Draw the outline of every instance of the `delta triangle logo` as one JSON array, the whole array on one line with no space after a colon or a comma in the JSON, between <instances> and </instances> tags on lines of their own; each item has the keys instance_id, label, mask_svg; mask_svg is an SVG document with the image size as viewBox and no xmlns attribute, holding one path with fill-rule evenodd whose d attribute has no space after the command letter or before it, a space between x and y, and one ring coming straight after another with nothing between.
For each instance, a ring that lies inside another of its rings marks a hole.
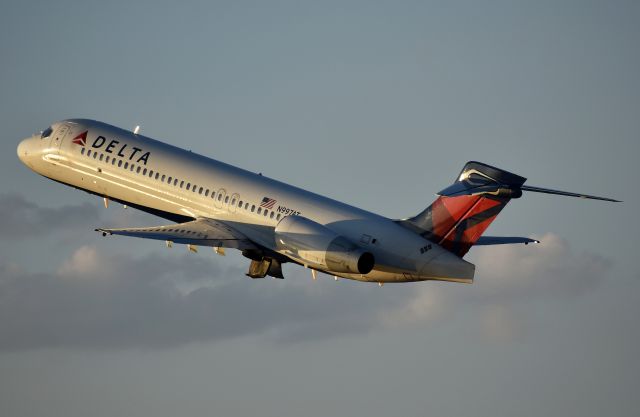
<instances>
[{"instance_id":1,"label":"delta triangle logo","mask_svg":"<svg viewBox=\"0 0 640 417\"><path fill-rule=\"evenodd\" d=\"M72 143L84 146L86 145L86 139L88 131L83 131L85 132L81 133L74 138L73 137Z\"/></svg>"}]
</instances>

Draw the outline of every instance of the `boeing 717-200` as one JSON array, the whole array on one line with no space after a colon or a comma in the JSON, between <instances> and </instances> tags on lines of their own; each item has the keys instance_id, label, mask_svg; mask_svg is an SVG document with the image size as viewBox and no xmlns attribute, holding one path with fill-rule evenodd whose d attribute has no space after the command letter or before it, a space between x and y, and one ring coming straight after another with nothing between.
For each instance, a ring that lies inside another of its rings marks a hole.
<instances>
[{"instance_id":1,"label":"boeing 717-200","mask_svg":"<svg viewBox=\"0 0 640 417\"><path fill-rule=\"evenodd\" d=\"M224 254L224 248L236 248L251 261L247 275L253 278L271 277L283 278L281 264L291 262L311 268L314 279L317 271L339 277L375 283L406 282L433 280L469 283L473 281L475 266L462 259L472 246L537 242L533 239L520 237L487 237L481 235L511 199L521 197L523 190L609 201L617 200L523 185L527 178L478 162L468 162L452 185L439 192L434 202L419 214L402 220L390 219L364 210L173 146L102 122L82 119L70 119L55 123L42 132L20 142L17 152L22 162L37 173L58 182L102 197L106 206L110 200L159 216L173 223L160 226L122 229L97 228L104 235L118 235L166 241L167 245L184 244L194 252L198 246L212 246L217 253Z\"/></svg>"}]
</instances>

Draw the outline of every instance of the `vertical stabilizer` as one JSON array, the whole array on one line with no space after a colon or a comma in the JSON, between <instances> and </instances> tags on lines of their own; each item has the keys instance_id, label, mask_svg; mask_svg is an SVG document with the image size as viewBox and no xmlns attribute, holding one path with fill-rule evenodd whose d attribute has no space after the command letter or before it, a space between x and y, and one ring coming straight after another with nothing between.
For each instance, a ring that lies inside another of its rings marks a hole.
<instances>
[{"instance_id":1,"label":"vertical stabilizer","mask_svg":"<svg viewBox=\"0 0 640 417\"><path fill-rule=\"evenodd\" d=\"M412 229L424 237L440 245L460 257L464 256L510 200L521 196L520 187L527 179L506 171L481 163L472 161L467 163L454 183L440 192L438 197L433 204L416 216L403 221L402 224Z\"/></svg>"}]
</instances>

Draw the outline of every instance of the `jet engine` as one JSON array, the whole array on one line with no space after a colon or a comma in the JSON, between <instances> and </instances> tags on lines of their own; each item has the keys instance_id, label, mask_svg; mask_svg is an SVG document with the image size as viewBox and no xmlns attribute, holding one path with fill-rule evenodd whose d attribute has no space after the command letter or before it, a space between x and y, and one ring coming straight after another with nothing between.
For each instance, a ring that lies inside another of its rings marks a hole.
<instances>
[{"instance_id":1,"label":"jet engine","mask_svg":"<svg viewBox=\"0 0 640 417\"><path fill-rule=\"evenodd\" d=\"M375 262L373 254L361 248L346 238L320 224L302 216L287 216L282 219L275 228L276 247L280 251L284 252L289 256L305 264L329 271L334 272L357 274L367 274L373 269Z\"/></svg>"}]
</instances>

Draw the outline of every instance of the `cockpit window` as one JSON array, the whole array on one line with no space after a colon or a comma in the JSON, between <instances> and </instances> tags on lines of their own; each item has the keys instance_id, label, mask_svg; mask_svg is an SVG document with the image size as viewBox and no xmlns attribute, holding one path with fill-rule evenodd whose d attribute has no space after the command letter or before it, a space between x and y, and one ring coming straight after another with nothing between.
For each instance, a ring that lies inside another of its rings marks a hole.
<instances>
[{"instance_id":1,"label":"cockpit window","mask_svg":"<svg viewBox=\"0 0 640 417\"><path fill-rule=\"evenodd\" d=\"M47 138L48 137L52 134L53 130L52 127L48 127L47 129L43 131L41 135L41 139Z\"/></svg>"}]
</instances>

